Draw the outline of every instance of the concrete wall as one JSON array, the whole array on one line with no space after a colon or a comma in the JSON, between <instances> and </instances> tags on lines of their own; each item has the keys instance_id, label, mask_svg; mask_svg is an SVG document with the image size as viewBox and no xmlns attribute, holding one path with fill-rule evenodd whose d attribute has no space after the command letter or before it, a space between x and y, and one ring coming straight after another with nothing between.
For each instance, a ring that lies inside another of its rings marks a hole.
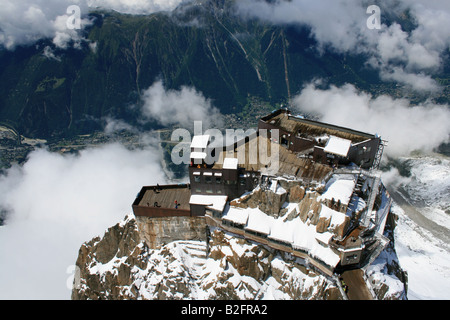
<instances>
[{"instance_id":1,"label":"concrete wall","mask_svg":"<svg viewBox=\"0 0 450 320\"><path fill-rule=\"evenodd\" d=\"M136 216L158 217L179 216L190 216L192 211L188 210L179 209L167 208L162 208L150 206L139 206L133 205L132 208L135 215Z\"/></svg>"},{"instance_id":2,"label":"concrete wall","mask_svg":"<svg viewBox=\"0 0 450 320\"><path fill-rule=\"evenodd\" d=\"M150 248L156 248L166 243L178 240L201 240L206 241L206 223L204 217L153 217L137 216L136 219L139 232L141 239L145 241Z\"/></svg>"}]
</instances>

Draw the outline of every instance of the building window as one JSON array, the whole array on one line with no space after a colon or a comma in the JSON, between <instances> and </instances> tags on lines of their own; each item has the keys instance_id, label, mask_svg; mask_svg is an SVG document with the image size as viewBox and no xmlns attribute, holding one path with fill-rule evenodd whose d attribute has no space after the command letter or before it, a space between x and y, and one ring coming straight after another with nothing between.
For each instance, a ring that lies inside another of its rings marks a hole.
<instances>
[{"instance_id":1,"label":"building window","mask_svg":"<svg viewBox=\"0 0 450 320\"><path fill-rule=\"evenodd\" d=\"M203 191L199 188L196 188L195 191L196 193L200 193Z\"/></svg>"},{"instance_id":2,"label":"building window","mask_svg":"<svg viewBox=\"0 0 450 320\"><path fill-rule=\"evenodd\" d=\"M200 183L201 179L200 180L200 176L194 176L194 182L199 183Z\"/></svg>"},{"instance_id":3,"label":"building window","mask_svg":"<svg viewBox=\"0 0 450 320\"><path fill-rule=\"evenodd\" d=\"M212 183L212 177L210 176L205 176L205 182L208 183Z\"/></svg>"},{"instance_id":4,"label":"building window","mask_svg":"<svg viewBox=\"0 0 450 320\"><path fill-rule=\"evenodd\" d=\"M221 184L222 181L220 177L216 177L216 184Z\"/></svg>"},{"instance_id":5,"label":"building window","mask_svg":"<svg viewBox=\"0 0 450 320\"><path fill-rule=\"evenodd\" d=\"M213 192L213 190L211 189L207 189L206 192L208 194L212 194Z\"/></svg>"},{"instance_id":6,"label":"building window","mask_svg":"<svg viewBox=\"0 0 450 320\"><path fill-rule=\"evenodd\" d=\"M245 179L240 179L240 185L245 185Z\"/></svg>"}]
</instances>

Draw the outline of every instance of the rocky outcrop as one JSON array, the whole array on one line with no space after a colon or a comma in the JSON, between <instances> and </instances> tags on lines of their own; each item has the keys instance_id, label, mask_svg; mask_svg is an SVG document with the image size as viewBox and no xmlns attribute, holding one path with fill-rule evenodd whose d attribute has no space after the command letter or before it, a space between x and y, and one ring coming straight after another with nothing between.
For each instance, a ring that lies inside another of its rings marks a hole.
<instances>
[{"instance_id":1,"label":"rocky outcrop","mask_svg":"<svg viewBox=\"0 0 450 320\"><path fill-rule=\"evenodd\" d=\"M163 245L156 249L151 249L141 240L135 216L128 216L125 220L108 229L102 237L97 237L81 246L76 264L79 269L79 279L75 278L72 299L259 299L263 298L274 299L341 299L338 289L330 280L309 270L292 258L285 257L282 253L233 236L217 229L211 230L208 244L204 241L174 241Z\"/></svg>"},{"instance_id":2,"label":"rocky outcrop","mask_svg":"<svg viewBox=\"0 0 450 320\"><path fill-rule=\"evenodd\" d=\"M337 287L325 277L308 269L293 258L283 254L283 252L271 249L240 238L234 237L221 230L216 229L211 234L211 250L210 254L211 264L217 263L220 267L217 277L221 281L214 281L214 277L205 274L204 289L209 291L211 298L222 299L304 299L317 300L330 299L343 299Z\"/></svg>"},{"instance_id":3,"label":"rocky outcrop","mask_svg":"<svg viewBox=\"0 0 450 320\"><path fill-rule=\"evenodd\" d=\"M280 215L280 211L282 207L287 198L287 193L277 193L270 190L266 190L261 188L256 188L252 193L244 196L238 200L235 200L230 203L230 205L242 208L258 208L262 211L269 215L273 216L276 218Z\"/></svg>"},{"instance_id":4,"label":"rocky outcrop","mask_svg":"<svg viewBox=\"0 0 450 320\"><path fill-rule=\"evenodd\" d=\"M143 247L140 240L140 236L135 222L134 217L128 216L125 220L108 229L102 238L96 237L81 246L76 263L78 271L74 280L74 286L72 292L72 299L117 299L126 298L120 288L130 285L132 280L130 276L131 270L131 266L142 265L142 261L140 257Z\"/></svg>"},{"instance_id":5,"label":"rocky outcrop","mask_svg":"<svg viewBox=\"0 0 450 320\"><path fill-rule=\"evenodd\" d=\"M378 300L396 300L407 299L408 273L402 269L395 249L395 242L394 231L396 226L396 222L398 218L393 212L390 212L387 220L384 234L389 240L387 247L367 269L366 272L367 279L371 286Z\"/></svg>"},{"instance_id":6,"label":"rocky outcrop","mask_svg":"<svg viewBox=\"0 0 450 320\"><path fill-rule=\"evenodd\" d=\"M97 237L81 245L76 263L77 269L71 299L255 299L343 299L335 283L328 278L309 269L304 261L274 249L235 236L216 228L209 229L208 241L186 240L176 240L151 249L141 237L136 218L132 214L114 226L108 229L102 237ZM406 296L405 287L408 275L400 269L393 245L388 247L366 271L367 277L378 299L401 299ZM387 230L393 228L388 223Z\"/></svg>"},{"instance_id":7,"label":"rocky outcrop","mask_svg":"<svg viewBox=\"0 0 450 320\"><path fill-rule=\"evenodd\" d=\"M231 201L230 205L233 206L243 208L258 208L267 214L276 218L284 215L287 211L282 207L287 202L301 202L305 196L306 192L304 187L297 184L289 183L283 180L276 180L277 186L276 188L265 188L265 189L258 187L254 189L251 193L245 195L238 199Z\"/></svg>"}]
</instances>

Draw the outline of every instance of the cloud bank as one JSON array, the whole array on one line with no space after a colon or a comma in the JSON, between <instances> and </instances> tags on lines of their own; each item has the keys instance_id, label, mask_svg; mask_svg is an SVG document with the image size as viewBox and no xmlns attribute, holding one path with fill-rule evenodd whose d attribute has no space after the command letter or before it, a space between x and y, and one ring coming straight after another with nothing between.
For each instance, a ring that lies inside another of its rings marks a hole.
<instances>
[{"instance_id":1,"label":"cloud bank","mask_svg":"<svg viewBox=\"0 0 450 320\"><path fill-rule=\"evenodd\" d=\"M318 51L322 52L325 47L340 53L350 53L365 54L369 57L367 63L378 70L382 79L395 81L416 90L425 91L435 91L439 89L438 84L432 79L431 74L439 70L442 66L443 55L450 45L450 34L446 31L450 29L450 5L444 1L396 1L392 0L384 1L380 4L380 14L382 22L384 16L401 15L405 12L409 12L412 20L418 26L409 32L403 30L396 21L389 25L381 24L380 29L369 29L366 23L370 16L366 11L369 5L367 1L341 0L342 1L328 0L317 2L305 0L277 0L269 2L262 0L243 0L236 2L237 12L246 17L257 18L277 24L294 24L308 26L311 30L311 36L318 41Z\"/></svg>"},{"instance_id":2,"label":"cloud bank","mask_svg":"<svg viewBox=\"0 0 450 320\"><path fill-rule=\"evenodd\" d=\"M174 9L181 3L187 0L86 0L89 7L92 8L99 8L112 10L123 13L130 14L148 14L156 12L165 11L170 11Z\"/></svg>"},{"instance_id":3,"label":"cloud bank","mask_svg":"<svg viewBox=\"0 0 450 320\"><path fill-rule=\"evenodd\" d=\"M172 10L178 5L185 0L2 0L0 14L0 46L4 46L7 50L13 50L19 45L30 45L41 39L51 39L56 47L66 49L72 42L75 47L79 46L82 41L87 41L81 36L81 31L87 26L91 24L90 20L86 18L87 13L92 9L97 9L114 10L122 13L131 14L150 14L155 12ZM79 29L69 29L66 22L74 16L72 11L66 10L73 5L80 7L81 19Z\"/></svg>"},{"instance_id":4,"label":"cloud bank","mask_svg":"<svg viewBox=\"0 0 450 320\"><path fill-rule=\"evenodd\" d=\"M100 235L109 227L115 224L131 211L131 204L142 185L166 182L160 164L157 150L149 146L145 149L129 150L119 144L111 144L101 147L82 151L78 156L62 155L41 149L31 153L27 162L21 167L16 166L8 170L6 175L0 176L0 209L9 211L6 225L0 227L0 255L1 259L0 286L0 299L70 299L71 273L81 244L95 236Z\"/></svg>"},{"instance_id":5,"label":"cloud bank","mask_svg":"<svg viewBox=\"0 0 450 320\"><path fill-rule=\"evenodd\" d=\"M65 49L71 41L77 46L83 40L77 29L72 29L68 28L66 23L72 15L72 12L67 13L68 7L72 5L78 5L83 13L88 8L82 1L76 0L3 0L0 12L0 46L2 45L7 49L12 50L19 45L29 45L41 39L47 38L52 39L55 46ZM81 18L80 25L81 29L90 24L89 19Z\"/></svg>"},{"instance_id":6,"label":"cloud bank","mask_svg":"<svg viewBox=\"0 0 450 320\"><path fill-rule=\"evenodd\" d=\"M385 150L385 154L393 157L409 155L413 150L419 150L430 152L442 143L449 142L450 132L450 110L448 105L438 105L428 102L413 107L407 99L395 99L389 96L383 95L375 97L368 93L358 91L351 83L340 87L332 86L327 90L319 89L313 82L304 88L300 94L293 98L292 104L299 111L318 115L322 121L348 127L365 132L381 135L384 140L388 140L388 146Z\"/></svg>"}]
</instances>

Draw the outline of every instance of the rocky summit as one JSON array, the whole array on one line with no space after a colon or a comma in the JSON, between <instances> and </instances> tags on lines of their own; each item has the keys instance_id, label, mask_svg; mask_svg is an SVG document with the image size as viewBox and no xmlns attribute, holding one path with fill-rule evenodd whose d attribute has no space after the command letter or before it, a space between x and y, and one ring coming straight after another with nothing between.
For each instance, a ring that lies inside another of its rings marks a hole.
<instances>
[{"instance_id":1,"label":"rocky summit","mask_svg":"<svg viewBox=\"0 0 450 320\"><path fill-rule=\"evenodd\" d=\"M309 269L298 259L282 252L232 235L220 229L211 228L206 241L194 240L176 240L152 249L142 240L134 215L128 215L123 220L107 230L103 236L94 238L81 246L76 264L79 269L74 281L72 299L78 300L93 299L131 299L156 300L179 299L281 299L285 300L298 299L318 300L343 299L341 291L333 280ZM403 284L399 281L393 281L398 287L392 286L386 279L390 277L382 272L388 268L380 260L371 271L371 279L379 290L380 298L385 299L400 298L404 292Z\"/></svg>"}]
</instances>

